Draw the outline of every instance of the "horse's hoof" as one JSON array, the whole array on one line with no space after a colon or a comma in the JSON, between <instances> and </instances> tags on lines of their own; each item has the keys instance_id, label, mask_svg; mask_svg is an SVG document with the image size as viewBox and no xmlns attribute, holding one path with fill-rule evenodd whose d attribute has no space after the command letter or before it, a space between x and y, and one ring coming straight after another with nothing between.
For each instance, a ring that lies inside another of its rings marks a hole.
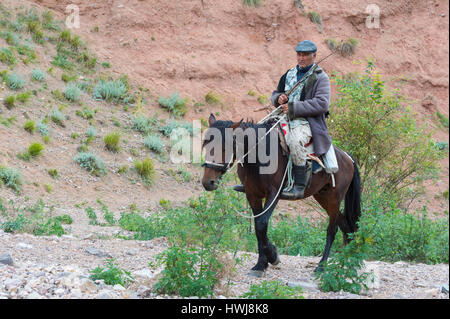
<instances>
[{"instance_id":1,"label":"horse's hoof","mask_svg":"<svg viewBox=\"0 0 450 319\"><path fill-rule=\"evenodd\" d=\"M324 269L323 265L320 265L316 267L314 271L314 273L321 273L325 270Z\"/></svg>"},{"instance_id":2,"label":"horse's hoof","mask_svg":"<svg viewBox=\"0 0 450 319\"><path fill-rule=\"evenodd\" d=\"M256 277L259 278L263 277L264 273L264 271L258 270L249 270L251 271L247 274L250 276Z\"/></svg>"},{"instance_id":3,"label":"horse's hoof","mask_svg":"<svg viewBox=\"0 0 450 319\"><path fill-rule=\"evenodd\" d=\"M278 255L277 256L277 257L275 261L271 263L274 267L275 266L279 264L280 263L280 259Z\"/></svg>"}]
</instances>

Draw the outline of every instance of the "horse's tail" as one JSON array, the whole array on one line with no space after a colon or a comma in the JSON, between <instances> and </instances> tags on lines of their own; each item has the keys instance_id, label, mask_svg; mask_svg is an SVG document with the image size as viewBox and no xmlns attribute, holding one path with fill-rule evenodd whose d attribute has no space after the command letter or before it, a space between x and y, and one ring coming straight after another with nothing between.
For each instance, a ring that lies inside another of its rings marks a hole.
<instances>
[{"instance_id":1,"label":"horse's tail","mask_svg":"<svg viewBox=\"0 0 450 319\"><path fill-rule=\"evenodd\" d=\"M352 233L358 231L358 225L357 223L360 217L361 213L361 181L359 171L355 160L352 157L354 169L353 178L345 196L345 200L344 215L348 225Z\"/></svg>"}]
</instances>

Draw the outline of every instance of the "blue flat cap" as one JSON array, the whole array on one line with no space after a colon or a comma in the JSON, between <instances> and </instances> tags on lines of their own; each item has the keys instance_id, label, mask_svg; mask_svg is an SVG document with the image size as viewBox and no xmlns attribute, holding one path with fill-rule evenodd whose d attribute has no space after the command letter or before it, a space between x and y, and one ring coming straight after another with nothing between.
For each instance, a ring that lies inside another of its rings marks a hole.
<instances>
[{"instance_id":1,"label":"blue flat cap","mask_svg":"<svg viewBox=\"0 0 450 319\"><path fill-rule=\"evenodd\" d=\"M303 40L305 41L301 41L296 47L296 51L299 52L316 52L317 48L315 44L313 42L308 40Z\"/></svg>"}]
</instances>

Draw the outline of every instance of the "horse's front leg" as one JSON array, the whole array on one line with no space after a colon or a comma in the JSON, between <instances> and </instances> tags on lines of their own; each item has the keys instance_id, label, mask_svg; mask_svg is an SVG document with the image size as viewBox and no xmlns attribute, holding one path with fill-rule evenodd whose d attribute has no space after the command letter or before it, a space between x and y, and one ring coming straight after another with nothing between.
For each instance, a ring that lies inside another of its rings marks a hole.
<instances>
[{"instance_id":1,"label":"horse's front leg","mask_svg":"<svg viewBox=\"0 0 450 319\"><path fill-rule=\"evenodd\" d=\"M271 202L274 201L274 197L267 199L264 210L268 209L264 214L256 218L255 219L255 230L258 243L258 261L256 265L252 268L250 274L259 277L263 275L264 271L268 266L269 262L275 265L279 263L279 258L275 246L270 243L267 236L268 222L271 215L277 203L278 199L275 199L275 202ZM259 215L263 211L262 206L262 199L254 198L248 198L254 216ZM272 203L269 209L266 208Z\"/></svg>"}]
</instances>

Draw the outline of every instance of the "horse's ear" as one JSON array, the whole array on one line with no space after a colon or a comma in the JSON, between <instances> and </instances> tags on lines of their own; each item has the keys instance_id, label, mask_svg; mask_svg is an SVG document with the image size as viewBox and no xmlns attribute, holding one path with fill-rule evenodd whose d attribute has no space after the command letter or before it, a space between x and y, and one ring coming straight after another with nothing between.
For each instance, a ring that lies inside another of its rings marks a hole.
<instances>
[{"instance_id":1,"label":"horse's ear","mask_svg":"<svg viewBox=\"0 0 450 319\"><path fill-rule=\"evenodd\" d=\"M238 122L234 123L230 126L232 129L236 129L236 128L240 127L241 123L242 125L243 119L242 119Z\"/></svg>"},{"instance_id":2,"label":"horse's ear","mask_svg":"<svg viewBox=\"0 0 450 319\"><path fill-rule=\"evenodd\" d=\"M216 120L215 116L211 113L209 119L208 118L209 126L212 126L216 121Z\"/></svg>"}]
</instances>

